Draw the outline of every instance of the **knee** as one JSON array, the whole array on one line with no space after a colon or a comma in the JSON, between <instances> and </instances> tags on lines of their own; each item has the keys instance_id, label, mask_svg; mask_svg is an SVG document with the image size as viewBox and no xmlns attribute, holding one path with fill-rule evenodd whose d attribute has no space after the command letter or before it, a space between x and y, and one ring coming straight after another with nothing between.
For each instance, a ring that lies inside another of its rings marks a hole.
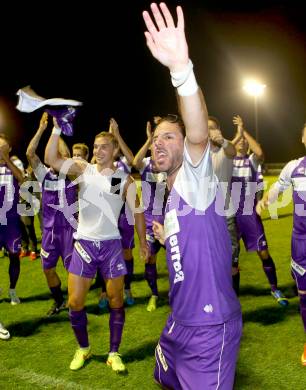
<instances>
[{"instance_id":1,"label":"knee","mask_svg":"<svg viewBox=\"0 0 306 390\"><path fill-rule=\"evenodd\" d=\"M269 259L270 258L270 254L269 254L268 250L262 250L257 252L260 258L260 259L264 261Z\"/></svg>"},{"instance_id":2,"label":"knee","mask_svg":"<svg viewBox=\"0 0 306 390\"><path fill-rule=\"evenodd\" d=\"M110 296L108 296L109 302L109 306L112 308L119 308L123 306L123 293L121 294L117 294Z\"/></svg>"},{"instance_id":3,"label":"knee","mask_svg":"<svg viewBox=\"0 0 306 390\"><path fill-rule=\"evenodd\" d=\"M55 275L56 275L56 271L55 268L51 268L47 269L44 269L44 274L45 274L47 278L49 278Z\"/></svg>"},{"instance_id":4,"label":"knee","mask_svg":"<svg viewBox=\"0 0 306 390\"><path fill-rule=\"evenodd\" d=\"M70 295L68 301L68 306L70 310L75 311L81 311L84 307L84 306L83 302L79 300L77 296L73 295Z\"/></svg>"}]
</instances>

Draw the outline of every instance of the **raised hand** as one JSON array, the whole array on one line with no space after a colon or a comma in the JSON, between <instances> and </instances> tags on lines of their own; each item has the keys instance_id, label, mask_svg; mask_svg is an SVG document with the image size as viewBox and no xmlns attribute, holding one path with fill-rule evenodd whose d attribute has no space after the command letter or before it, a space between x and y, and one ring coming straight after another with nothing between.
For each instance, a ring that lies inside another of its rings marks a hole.
<instances>
[{"instance_id":1,"label":"raised hand","mask_svg":"<svg viewBox=\"0 0 306 390\"><path fill-rule=\"evenodd\" d=\"M148 11L143 11L143 17L148 31L145 31L145 34L147 45L153 56L155 58L162 64L168 67L171 72L179 72L185 69L189 59L188 50L188 46L186 40L184 28L184 18L182 9L179 5L176 9L177 15L177 26L175 26L172 15L171 14L165 3L160 3L159 8L156 3L151 3L151 10L153 15L154 21L152 19Z\"/></svg>"},{"instance_id":2,"label":"raised hand","mask_svg":"<svg viewBox=\"0 0 306 390\"><path fill-rule=\"evenodd\" d=\"M48 113L46 112L44 112L41 117L39 125L39 129L43 131L47 128L48 124Z\"/></svg>"},{"instance_id":3,"label":"raised hand","mask_svg":"<svg viewBox=\"0 0 306 390\"><path fill-rule=\"evenodd\" d=\"M110 121L109 128L109 132L113 134L116 139L117 139L117 137L119 133L119 128L118 124L114 118L111 118Z\"/></svg>"},{"instance_id":4,"label":"raised hand","mask_svg":"<svg viewBox=\"0 0 306 390\"><path fill-rule=\"evenodd\" d=\"M233 122L236 126L237 124L237 131L240 136L244 135L243 134L244 127L242 118L238 115L237 115L233 117Z\"/></svg>"}]
</instances>

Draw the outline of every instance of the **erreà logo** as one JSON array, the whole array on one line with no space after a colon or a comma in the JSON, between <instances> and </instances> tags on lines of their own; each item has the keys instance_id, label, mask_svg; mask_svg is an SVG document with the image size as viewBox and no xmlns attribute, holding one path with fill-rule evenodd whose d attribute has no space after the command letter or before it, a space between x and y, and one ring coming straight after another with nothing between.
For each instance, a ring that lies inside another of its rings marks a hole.
<instances>
[{"instance_id":1,"label":"erre\u00e0 logo","mask_svg":"<svg viewBox=\"0 0 306 390\"><path fill-rule=\"evenodd\" d=\"M178 282L182 282L184 279L184 273L182 270L181 260L180 249L178 243L177 235L175 234L171 236L170 236L169 240L170 246L172 264L175 271L175 277L173 283L175 284Z\"/></svg>"}]
</instances>

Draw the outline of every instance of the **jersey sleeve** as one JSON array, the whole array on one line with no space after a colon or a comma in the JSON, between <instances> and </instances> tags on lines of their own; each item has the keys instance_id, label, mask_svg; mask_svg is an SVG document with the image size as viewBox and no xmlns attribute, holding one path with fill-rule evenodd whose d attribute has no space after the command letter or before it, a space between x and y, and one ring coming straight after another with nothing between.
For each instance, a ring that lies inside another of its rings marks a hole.
<instances>
[{"instance_id":1,"label":"jersey sleeve","mask_svg":"<svg viewBox=\"0 0 306 390\"><path fill-rule=\"evenodd\" d=\"M286 164L286 165L282 170L276 183L275 184L275 185L281 193L291 186L292 182L292 181L291 177L294 170L297 166L299 164L299 160L293 160Z\"/></svg>"}]
</instances>

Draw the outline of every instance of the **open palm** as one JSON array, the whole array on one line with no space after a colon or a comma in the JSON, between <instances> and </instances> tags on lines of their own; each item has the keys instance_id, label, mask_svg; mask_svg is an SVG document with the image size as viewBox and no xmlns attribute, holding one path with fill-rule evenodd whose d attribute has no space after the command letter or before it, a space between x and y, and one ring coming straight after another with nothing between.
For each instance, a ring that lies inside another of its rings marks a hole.
<instances>
[{"instance_id":1,"label":"open palm","mask_svg":"<svg viewBox=\"0 0 306 390\"><path fill-rule=\"evenodd\" d=\"M154 23L151 17L147 11L143 11L143 17L148 30L145 34L147 40L147 44L153 56L161 63L169 68L173 72L179 71L185 67L188 62L188 48L185 36L184 27L184 19L181 7L177 7L177 15L178 19L177 26L175 26L172 16L164 3L160 3L160 10L155 3L151 4L151 8L156 25Z\"/></svg>"}]
</instances>

